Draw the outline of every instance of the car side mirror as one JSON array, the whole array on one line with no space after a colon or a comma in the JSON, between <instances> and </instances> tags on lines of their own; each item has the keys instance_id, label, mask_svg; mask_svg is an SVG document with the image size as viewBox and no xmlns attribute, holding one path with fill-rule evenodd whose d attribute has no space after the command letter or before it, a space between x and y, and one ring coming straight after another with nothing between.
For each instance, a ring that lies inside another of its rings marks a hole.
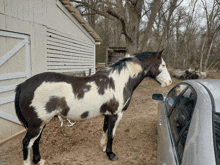
<instances>
[{"instance_id":1,"label":"car side mirror","mask_svg":"<svg viewBox=\"0 0 220 165\"><path fill-rule=\"evenodd\" d=\"M152 99L155 100L160 101L164 101L165 100L165 96L163 94L159 93L156 93L152 95Z\"/></svg>"}]
</instances>

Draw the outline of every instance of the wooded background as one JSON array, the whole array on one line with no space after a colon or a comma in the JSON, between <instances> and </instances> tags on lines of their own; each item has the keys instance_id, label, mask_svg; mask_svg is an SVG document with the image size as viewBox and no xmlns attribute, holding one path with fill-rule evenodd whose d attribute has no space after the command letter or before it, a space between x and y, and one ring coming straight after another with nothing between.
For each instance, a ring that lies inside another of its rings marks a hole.
<instances>
[{"instance_id":1,"label":"wooded background","mask_svg":"<svg viewBox=\"0 0 220 165\"><path fill-rule=\"evenodd\" d=\"M146 51L158 51L164 49L164 59L169 67L190 68L197 69L199 68L203 71L214 69L220 71L220 0L70 0L73 4L88 22L101 37L103 41L97 48L97 62L105 62L106 49L109 47L127 47L127 53L130 54Z\"/></svg>"}]
</instances>

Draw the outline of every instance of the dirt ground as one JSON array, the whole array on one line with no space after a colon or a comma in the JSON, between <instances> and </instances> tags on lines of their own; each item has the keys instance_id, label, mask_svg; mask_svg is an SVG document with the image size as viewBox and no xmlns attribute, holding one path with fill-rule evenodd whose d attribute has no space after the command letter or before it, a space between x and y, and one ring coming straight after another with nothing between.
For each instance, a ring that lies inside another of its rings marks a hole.
<instances>
[{"instance_id":1,"label":"dirt ground","mask_svg":"<svg viewBox=\"0 0 220 165\"><path fill-rule=\"evenodd\" d=\"M59 118L55 118L46 126L40 141L40 149L41 157L46 160L46 165L155 165L157 158L157 127L156 129L157 121L157 101L152 100L151 97L153 93L166 93L175 85L180 81L172 77L173 82L171 86L163 88L156 82L146 77L134 92L131 102L127 110L124 114L122 119L118 125L113 143L113 152L120 158L116 161L110 161L100 147L100 143L104 118L102 116L89 120L81 121L70 127L60 126ZM23 160L22 147L22 140L25 134L22 134L0 146L0 165L21 165Z\"/></svg>"}]
</instances>

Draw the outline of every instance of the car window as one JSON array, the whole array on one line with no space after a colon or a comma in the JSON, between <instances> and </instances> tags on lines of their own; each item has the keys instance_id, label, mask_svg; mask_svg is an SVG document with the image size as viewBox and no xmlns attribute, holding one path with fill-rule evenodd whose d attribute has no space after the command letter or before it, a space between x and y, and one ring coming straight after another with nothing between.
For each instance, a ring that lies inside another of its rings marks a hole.
<instances>
[{"instance_id":1,"label":"car window","mask_svg":"<svg viewBox=\"0 0 220 165\"><path fill-rule=\"evenodd\" d=\"M171 90L166 99L166 105L168 112L169 116L170 114L170 113L174 104L177 100L176 100L181 92L182 92L188 87L184 84L182 84L175 87L175 88Z\"/></svg>"},{"instance_id":2,"label":"car window","mask_svg":"<svg viewBox=\"0 0 220 165\"><path fill-rule=\"evenodd\" d=\"M174 102L170 109L169 119L173 137L179 158L180 162L181 162L182 157L186 140L190 123L193 112L195 106L196 100L196 95L194 90L190 87L186 85L183 85L184 88L181 88L181 90L178 94L178 96L175 96L175 101ZM177 86L177 87L179 91L179 86ZM175 87L173 90L177 91L176 90ZM172 97L173 99L174 97L174 96Z\"/></svg>"}]
</instances>

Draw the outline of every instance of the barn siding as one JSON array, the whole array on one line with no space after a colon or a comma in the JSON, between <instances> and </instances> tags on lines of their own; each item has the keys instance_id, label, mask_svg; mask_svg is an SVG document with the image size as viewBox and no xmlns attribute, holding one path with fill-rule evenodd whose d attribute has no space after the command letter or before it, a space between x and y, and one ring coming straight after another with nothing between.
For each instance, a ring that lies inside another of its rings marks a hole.
<instances>
[{"instance_id":1,"label":"barn siding","mask_svg":"<svg viewBox=\"0 0 220 165\"><path fill-rule=\"evenodd\" d=\"M57 0L0 0L0 30L14 32L20 34L24 34L29 36L30 46L30 61L31 71L30 75L34 75L46 71L67 72L80 71L85 70L88 76L88 70L91 69L93 74L95 71L95 43L84 31L80 29L78 24L76 25L73 21L57 4ZM3 74L11 74L19 72L26 71L25 67L26 63L24 54L23 48L0 69L0 76ZM25 129L23 127L13 122L0 118L0 142L17 133ZM0 36L0 58L13 48L19 40L19 39ZM10 102L2 105L0 105L0 117L2 112L13 117L16 117L14 107L14 103ZM0 82L0 87L11 85L14 86L24 81L27 78L19 78ZM0 93L0 98L6 98L15 94L13 90ZM74 64L69 63L70 61Z\"/></svg>"},{"instance_id":2,"label":"barn siding","mask_svg":"<svg viewBox=\"0 0 220 165\"><path fill-rule=\"evenodd\" d=\"M20 23L17 23L17 21L22 23L27 22L31 24L31 26L40 25L55 29L55 30L63 32L67 34L74 35L74 37L78 38L79 39L88 41L92 43L92 41L87 37L83 31L76 26L76 24L73 24L72 20L59 8L57 4L57 0L5 0L1 0L0 3L0 10L1 16L5 16L8 18L6 19L14 18L16 18L12 20L15 21L14 25L9 27L6 23L5 27L2 23L0 25L2 29L5 29L22 33L28 33L30 34L32 30L31 30L29 26L28 27L21 25L20 27Z\"/></svg>"},{"instance_id":3,"label":"barn siding","mask_svg":"<svg viewBox=\"0 0 220 165\"><path fill-rule=\"evenodd\" d=\"M55 30L65 33L74 37L74 38L90 42L90 43L94 44L83 32L76 24L73 24L73 21L58 7L57 2L56 0L48 0L50 4L50 8L47 8L47 27L52 28ZM63 20L62 23L57 24L58 19L59 20Z\"/></svg>"},{"instance_id":4,"label":"barn siding","mask_svg":"<svg viewBox=\"0 0 220 165\"><path fill-rule=\"evenodd\" d=\"M84 41L80 41L73 37L57 31L50 29L48 29L47 34L47 65L48 71L63 72L76 72L85 71L88 76L88 74L90 68L93 74L94 72L94 45L88 42Z\"/></svg>"},{"instance_id":5,"label":"barn siding","mask_svg":"<svg viewBox=\"0 0 220 165\"><path fill-rule=\"evenodd\" d=\"M96 72L95 71L95 60L94 53L95 55L94 41L91 41L73 22L57 5L57 0L25 0L21 1L13 0L4 1L6 6L3 12L5 16L5 27L1 28L9 31L13 31L30 35L31 45L31 57L32 75L43 72L48 69L46 62L46 56L43 56L47 53L46 48L45 42L47 41L47 37L48 29L52 29L58 32L63 33L74 39L75 39L79 42L85 42L89 45L93 45L93 47L90 56L94 58L89 61L93 61L92 66L84 67L88 75L88 69L92 68L92 73ZM72 68L65 71L79 71L80 69L77 65L76 68ZM62 20L61 23L57 23L58 20ZM16 6L20 6L22 3L22 7L17 8ZM59 70L60 73L63 70Z\"/></svg>"}]
</instances>

